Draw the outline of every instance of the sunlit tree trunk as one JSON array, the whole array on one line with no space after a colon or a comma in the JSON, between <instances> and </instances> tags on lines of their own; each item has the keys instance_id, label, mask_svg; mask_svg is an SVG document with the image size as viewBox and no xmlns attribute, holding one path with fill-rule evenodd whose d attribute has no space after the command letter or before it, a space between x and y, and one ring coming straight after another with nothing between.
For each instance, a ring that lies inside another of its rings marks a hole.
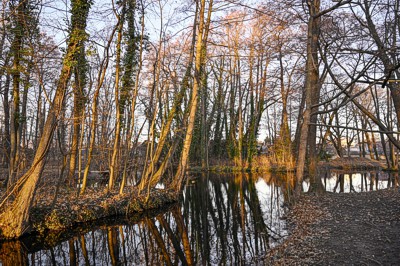
<instances>
[{"instance_id":1,"label":"sunlit tree trunk","mask_svg":"<svg viewBox=\"0 0 400 266\"><path fill-rule=\"evenodd\" d=\"M109 54L109 50L116 31L119 26L120 20L114 28L108 40L108 42L105 48L104 58L100 66L100 70L98 74L96 89L93 96L92 105L91 110L92 108L92 118L90 126L90 137L88 151L87 159L84 171L80 193L81 195L86 191L88 177L93 155L96 137L98 116L98 103L100 91L103 85L105 78L110 56Z\"/></svg>"},{"instance_id":2,"label":"sunlit tree trunk","mask_svg":"<svg viewBox=\"0 0 400 266\"><path fill-rule=\"evenodd\" d=\"M14 201L6 207L5 211L0 216L0 223L3 236L7 238L14 238L19 237L25 233L29 232L30 226L29 221L30 215L30 211L38 184L44 167L46 157L50 147L54 132L57 127L58 121L64 105L64 99L67 89L67 85L71 75L72 63L75 54L79 51L79 47L86 38L85 27L86 29L86 22L91 2L86 0L76 0L71 3L72 10L71 21L72 21L71 30L61 72L53 102L44 126L43 132L30 169L20 178L12 190L12 193L17 193Z\"/></svg>"},{"instance_id":3,"label":"sunlit tree trunk","mask_svg":"<svg viewBox=\"0 0 400 266\"><path fill-rule=\"evenodd\" d=\"M184 101L185 96L190 85L190 81L194 58L196 38L196 31L198 18L197 16L199 7L196 4L196 8L193 26L193 33L189 55L189 61L187 65L185 73L180 85L180 91L175 95L173 104L165 120L166 120L165 124L162 126L157 146L151 159L150 166L156 162L158 162L161 156L162 152L166 145L168 134L170 134L171 128L174 121L178 123L180 122L177 118L179 113L179 109ZM170 161L175 152L175 150L180 143L183 136L182 132L175 132L174 141L169 148L167 154L156 171L154 165L151 167L147 166L139 184L139 192L148 187L154 187L159 181L165 172ZM187 119L187 114L184 114L183 120Z\"/></svg>"},{"instance_id":4,"label":"sunlit tree trunk","mask_svg":"<svg viewBox=\"0 0 400 266\"><path fill-rule=\"evenodd\" d=\"M194 81L189 108L190 108L189 115L189 119L186 131L186 135L184 141L181 155L180 160L177 171L175 175L173 183L173 187L178 191L180 191L182 187L186 169L187 167L194 126L198 100L197 97L199 87L201 83L201 65L202 59L201 57L203 49L205 49L206 43L202 41L208 37L203 35L204 32L208 33L208 30L205 30L205 21L204 23L206 0L200 0L199 18L199 22L197 38L196 47L196 55L195 66ZM208 8L208 21L210 20L213 0L210 0ZM209 26L209 23L206 24Z\"/></svg>"},{"instance_id":5,"label":"sunlit tree trunk","mask_svg":"<svg viewBox=\"0 0 400 266\"><path fill-rule=\"evenodd\" d=\"M110 173L108 187L109 190L112 190L118 173L117 156L119 151L121 134L121 124L122 120L121 116L120 99L119 87L120 79L120 69L121 47L122 35L123 25L122 21L118 30L117 36L116 59L115 80L115 84L114 93L116 110L115 125L115 134L113 150L109 168ZM121 16L124 16L124 11L122 11ZM123 22L123 17L121 18Z\"/></svg>"}]
</instances>

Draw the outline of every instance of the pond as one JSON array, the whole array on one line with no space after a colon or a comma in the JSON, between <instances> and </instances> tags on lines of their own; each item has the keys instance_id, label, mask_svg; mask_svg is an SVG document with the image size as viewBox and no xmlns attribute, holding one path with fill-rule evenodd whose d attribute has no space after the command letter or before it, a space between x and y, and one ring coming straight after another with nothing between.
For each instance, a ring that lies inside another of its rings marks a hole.
<instances>
[{"instance_id":1,"label":"pond","mask_svg":"<svg viewBox=\"0 0 400 266\"><path fill-rule=\"evenodd\" d=\"M204 173L190 176L186 185L181 202L170 206L165 209L128 218L113 218L66 232L38 237L28 237L18 241L3 242L0 247L0 261L4 265L177 265L203 264L248 265L261 263L270 249L279 244L288 234L285 218L286 205L290 198L289 187L294 181L294 174L216 174ZM321 176L321 181L328 192L360 192L381 189L398 185L398 175L381 172L361 172L355 173L329 172ZM307 191L308 183L304 181L303 187Z\"/></svg>"}]
</instances>

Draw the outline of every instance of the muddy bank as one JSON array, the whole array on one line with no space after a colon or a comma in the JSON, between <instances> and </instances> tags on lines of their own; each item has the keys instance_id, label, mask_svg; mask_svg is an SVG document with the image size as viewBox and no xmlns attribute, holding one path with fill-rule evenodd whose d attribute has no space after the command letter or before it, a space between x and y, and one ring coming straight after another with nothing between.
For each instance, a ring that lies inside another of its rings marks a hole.
<instances>
[{"instance_id":1,"label":"muddy bank","mask_svg":"<svg viewBox=\"0 0 400 266\"><path fill-rule=\"evenodd\" d=\"M44 187L42 187L37 194L35 203L31 211L31 231L28 233L37 233L42 234L49 231L60 231L90 222L109 217L120 216L130 216L134 214L149 210L158 209L175 202L179 201L179 194L171 190L157 189L152 189L149 194L137 195L137 191L133 189L127 189L123 195L119 195L117 191L106 192L102 190L91 188L82 196L77 196L76 191L65 188L60 189L56 195Z\"/></svg>"},{"instance_id":2,"label":"muddy bank","mask_svg":"<svg viewBox=\"0 0 400 266\"><path fill-rule=\"evenodd\" d=\"M305 195L292 207L288 216L290 235L283 244L272 250L267 257L268 264L275 265L399 265L400 236L400 193L397 187L396 189L359 193L338 194L328 193L321 195Z\"/></svg>"}]
</instances>

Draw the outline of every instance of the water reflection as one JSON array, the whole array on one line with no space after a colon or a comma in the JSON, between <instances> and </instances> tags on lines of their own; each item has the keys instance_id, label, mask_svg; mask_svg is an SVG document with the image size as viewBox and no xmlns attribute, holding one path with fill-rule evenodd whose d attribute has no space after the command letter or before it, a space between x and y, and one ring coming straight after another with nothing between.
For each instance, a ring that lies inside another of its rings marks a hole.
<instances>
[{"instance_id":1,"label":"water reflection","mask_svg":"<svg viewBox=\"0 0 400 266\"><path fill-rule=\"evenodd\" d=\"M340 193L358 192L362 192L378 190L395 187L399 186L399 172L385 172L381 171L363 172L333 172L325 172L322 178L322 183L324 186L326 191Z\"/></svg>"},{"instance_id":2,"label":"water reflection","mask_svg":"<svg viewBox=\"0 0 400 266\"><path fill-rule=\"evenodd\" d=\"M284 211L282 207L290 195L288 188L288 181L294 182L290 176L279 177L266 174L255 176L246 174L234 175L215 175L203 174L190 178L186 187L181 204L174 205L170 210L154 217L147 216L135 224L125 224L109 226L75 235L67 240L60 240L57 244L41 243L36 243L35 248L30 248L20 242L7 242L2 244L0 251L0 259L4 265L165 265L202 265L217 264L224 265L257 263L263 258L268 250L286 235L285 222L280 219Z\"/></svg>"}]
</instances>

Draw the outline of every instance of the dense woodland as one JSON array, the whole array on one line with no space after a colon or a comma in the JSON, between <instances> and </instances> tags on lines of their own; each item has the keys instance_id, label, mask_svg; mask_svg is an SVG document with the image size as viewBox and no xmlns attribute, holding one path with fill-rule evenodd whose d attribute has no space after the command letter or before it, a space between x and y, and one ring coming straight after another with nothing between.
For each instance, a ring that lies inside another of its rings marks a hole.
<instances>
[{"instance_id":1,"label":"dense woodland","mask_svg":"<svg viewBox=\"0 0 400 266\"><path fill-rule=\"evenodd\" d=\"M217 0L176 1L130 0L108 1L75 0L67 1L3 0L0 21L0 152L1 173L7 192L3 197L0 221L11 229L2 233L11 237L24 233L36 190L44 172L54 170L51 176L84 195L91 172L107 173L107 189L123 192L126 186L135 186L139 194L155 187L161 180L166 187L181 192L189 165L207 169L216 165L225 165L237 169L267 169L274 166L296 169L296 182L300 185L307 170L313 188L318 188L317 163L334 155L347 157L356 147L359 156L384 161L389 169L398 169L400 98L399 46L400 28L400 0L271 1Z\"/></svg>"}]
</instances>

